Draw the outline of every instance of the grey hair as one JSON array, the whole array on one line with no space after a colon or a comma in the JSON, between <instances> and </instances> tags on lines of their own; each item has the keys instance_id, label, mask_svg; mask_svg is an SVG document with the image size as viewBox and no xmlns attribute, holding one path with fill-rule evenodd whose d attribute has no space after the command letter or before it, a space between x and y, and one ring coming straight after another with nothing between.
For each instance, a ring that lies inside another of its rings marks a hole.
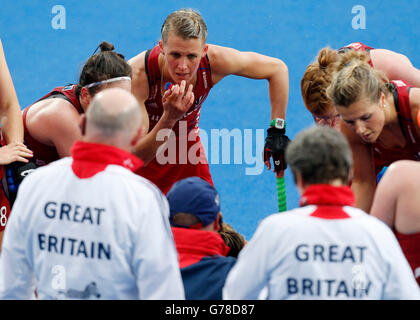
<instances>
[{"instance_id":1,"label":"grey hair","mask_svg":"<svg viewBox=\"0 0 420 320\"><path fill-rule=\"evenodd\" d=\"M180 37L185 40L193 38L196 39L201 39L205 43L207 39L207 28L206 24L204 20L199 12L192 9L180 9L170 14L165 20L161 28L161 32L162 40L166 43L168 36L169 32L174 32L174 34Z\"/></svg>"},{"instance_id":2,"label":"grey hair","mask_svg":"<svg viewBox=\"0 0 420 320\"><path fill-rule=\"evenodd\" d=\"M89 126L93 125L97 132L99 131L102 136L107 137L112 137L121 133L126 132L130 133L130 131L136 130L141 118L141 111L138 105L134 104L121 111L111 113L104 107L100 101L95 99L86 112L86 121Z\"/></svg>"},{"instance_id":3,"label":"grey hair","mask_svg":"<svg viewBox=\"0 0 420 320\"><path fill-rule=\"evenodd\" d=\"M336 179L340 179L344 183L348 183L349 173L353 163L351 150L349 144L343 134L330 127L324 126L316 126L305 130L298 134L294 140L289 144L286 150L286 160L292 171L295 178L298 171L301 175L304 183L308 185L313 184L327 184Z\"/></svg>"}]
</instances>

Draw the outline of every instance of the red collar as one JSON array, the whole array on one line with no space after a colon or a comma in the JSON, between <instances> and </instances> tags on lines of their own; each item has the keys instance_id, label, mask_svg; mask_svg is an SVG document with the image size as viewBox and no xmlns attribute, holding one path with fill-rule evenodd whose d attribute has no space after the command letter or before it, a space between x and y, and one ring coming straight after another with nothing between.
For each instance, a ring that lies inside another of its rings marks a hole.
<instances>
[{"instance_id":1,"label":"red collar","mask_svg":"<svg viewBox=\"0 0 420 320\"><path fill-rule=\"evenodd\" d=\"M315 185L312 185L306 188L300 200L300 206L311 205L323 205L346 206L354 206L355 202L355 198L353 193L350 187L346 186L334 186L326 184L319 184Z\"/></svg>"},{"instance_id":2,"label":"red collar","mask_svg":"<svg viewBox=\"0 0 420 320\"><path fill-rule=\"evenodd\" d=\"M130 153L116 147L102 144L91 143L79 141L76 141L71 149L71 153L73 158L72 169L76 176L82 179L85 178L89 178L102 171L110 164L119 165L128 169L134 172L144 164L141 160Z\"/></svg>"},{"instance_id":3,"label":"red collar","mask_svg":"<svg viewBox=\"0 0 420 320\"><path fill-rule=\"evenodd\" d=\"M216 232L207 231L173 227L172 230L178 254L180 268L186 267L199 261L204 257L217 255L222 256L226 256L230 249L224 242L221 236Z\"/></svg>"}]
</instances>

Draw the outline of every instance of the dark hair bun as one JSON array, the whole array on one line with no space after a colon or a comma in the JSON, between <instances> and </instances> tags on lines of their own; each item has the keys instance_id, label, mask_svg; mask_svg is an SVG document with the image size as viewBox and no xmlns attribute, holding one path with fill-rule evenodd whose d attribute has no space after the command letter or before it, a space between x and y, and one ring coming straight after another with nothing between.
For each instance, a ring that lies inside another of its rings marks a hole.
<instances>
[{"instance_id":1,"label":"dark hair bun","mask_svg":"<svg viewBox=\"0 0 420 320\"><path fill-rule=\"evenodd\" d=\"M106 41L103 41L99 46L99 47L101 51L101 52L110 51L114 50L115 49L113 44L110 43Z\"/></svg>"}]
</instances>

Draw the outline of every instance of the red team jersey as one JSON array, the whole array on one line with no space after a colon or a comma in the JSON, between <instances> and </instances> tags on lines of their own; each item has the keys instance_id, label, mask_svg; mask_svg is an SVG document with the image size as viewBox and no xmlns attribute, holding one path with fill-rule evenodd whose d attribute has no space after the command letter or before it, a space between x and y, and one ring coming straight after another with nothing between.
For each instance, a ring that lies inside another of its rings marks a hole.
<instances>
[{"instance_id":1,"label":"red team jersey","mask_svg":"<svg viewBox=\"0 0 420 320\"><path fill-rule=\"evenodd\" d=\"M354 42L337 50L339 54L340 53L343 53L349 50L362 51L368 52L369 54L369 51L374 49L374 48L367 46L360 42ZM369 64L369 65L373 67L373 65L371 60L370 58L368 62Z\"/></svg>"},{"instance_id":2,"label":"red team jersey","mask_svg":"<svg viewBox=\"0 0 420 320\"><path fill-rule=\"evenodd\" d=\"M409 264L412 269L418 284L420 285L420 233L412 234L408 235L406 234L402 234L394 230L394 232L398 240L402 250Z\"/></svg>"},{"instance_id":3,"label":"red team jersey","mask_svg":"<svg viewBox=\"0 0 420 320\"><path fill-rule=\"evenodd\" d=\"M0 232L4 231L5 228L9 217L10 211L10 204L5 192L3 184L1 184L0 189ZM4 166L0 166L0 180L2 180L4 176Z\"/></svg>"},{"instance_id":4,"label":"red team jersey","mask_svg":"<svg viewBox=\"0 0 420 320\"><path fill-rule=\"evenodd\" d=\"M173 130L176 136L173 150L176 150L176 156L173 160L169 158L170 147L163 153L169 156L165 159L172 160L168 163L159 163L156 157L144 167L140 169L137 173L153 182L166 194L175 182L182 179L193 176L197 176L207 181L213 186L208 164L199 135L199 121L202 104L207 97L209 92L213 85L211 75L211 71L208 56L202 58L197 73L197 81L194 88L194 94L195 100L193 104L181 120L176 123L172 130ZM150 122L150 130L152 130L159 120L163 113L162 94L163 96L162 88L165 84L161 83L162 76L160 72L158 61L160 50L158 46L156 46L146 53L145 64L149 87L149 95L145 103Z\"/></svg>"},{"instance_id":5,"label":"red team jersey","mask_svg":"<svg viewBox=\"0 0 420 320\"><path fill-rule=\"evenodd\" d=\"M400 127L406 141L406 145L402 148L395 149L391 148L385 148L379 141L372 144L374 155L376 174L385 166L388 166L392 163L399 160L413 160L420 161L420 139L415 129L416 124L412 120L409 95L410 86L405 82L401 80L390 81L389 85L394 98L394 102L398 116Z\"/></svg>"},{"instance_id":6,"label":"red team jersey","mask_svg":"<svg viewBox=\"0 0 420 320\"><path fill-rule=\"evenodd\" d=\"M23 113L24 135L25 144L26 144L28 148L34 152L34 156L31 161L32 161L38 166L43 166L53 161L60 159L57 151L55 147L44 144L40 142L31 136L27 128L26 123L26 116L28 111L33 104L24 109ZM58 87L54 89L49 93L40 99L35 102L35 103L45 99L58 98L64 99L71 103L78 112L80 114L84 113L84 111L80 104L78 97L78 91L80 90L80 86L75 84L76 85L70 85L63 87Z\"/></svg>"}]
</instances>

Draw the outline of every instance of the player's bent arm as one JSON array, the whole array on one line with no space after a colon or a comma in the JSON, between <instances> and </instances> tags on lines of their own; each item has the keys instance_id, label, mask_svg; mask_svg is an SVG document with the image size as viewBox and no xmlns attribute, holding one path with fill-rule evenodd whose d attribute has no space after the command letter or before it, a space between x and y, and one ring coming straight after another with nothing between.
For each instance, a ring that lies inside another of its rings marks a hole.
<instances>
[{"instance_id":1,"label":"player's bent arm","mask_svg":"<svg viewBox=\"0 0 420 320\"><path fill-rule=\"evenodd\" d=\"M289 86L288 69L286 65L282 60L253 52L243 52L230 48L209 44L208 54L212 70L212 77L214 85L226 76L231 74L254 79L266 79L269 83L269 93L271 105L271 119L279 117L285 119L288 99Z\"/></svg>"},{"instance_id":2,"label":"player's bent arm","mask_svg":"<svg viewBox=\"0 0 420 320\"><path fill-rule=\"evenodd\" d=\"M408 57L402 54L388 50L384 49L375 49L370 51L371 60L374 68L380 70L384 72L390 80L403 80L416 87L420 87L420 70L414 67Z\"/></svg>"},{"instance_id":3,"label":"player's bent arm","mask_svg":"<svg viewBox=\"0 0 420 320\"><path fill-rule=\"evenodd\" d=\"M45 144L56 148L59 156L62 158L70 155L71 148L74 142L81 139L80 118L79 114L70 103L62 99L54 99L54 101L47 101L48 105L38 111L36 115L27 120L27 127L32 136L32 137ZM41 103L45 103L43 100Z\"/></svg>"},{"instance_id":4,"label":"player's bent arm","mask_svg":"<svg viewBox=\"0 0 420 320\"><path fill-rule=\"evenodd\" d=\"M355 195L356 201L356 206L369 214L376 187L376 179L373 153L371 147L363 142L353 131L350 127L343 122L341 127L341 131L346 137L351 147L353 158L353 166L354 174L351 187Z\"/></svg>"},{"instance_id":5,"label":"player's bent arm","mask_svg":"<svg viewBox=\"0 0 420 320\"><path fill-rule=\"evenodd\" d=\"M23 125L22 116L19 104L8 67L6 62L1 40L0 41L0 111L2 132L4 136L6 143L14 142L21 143L23 142Z\"/></svg>"},{"instance_id":6,"label":"player's bent arm","mask_svg":"<svg viewBox=\"0 0 420 320\"><path fill-rule=\"evenodd\" d=\"M168 134L175 123L166 117L164 112L161 118L152 130L140 140L134 148L133 151L134 154L141 158L145 165L155 158L158 152L160 146L161 146L168 141Z\"/></svg>"},{"instance_id":7,"label":"player's bent arm","mask_svg":"<svg viewBox=\"0 0 420 320\"><path fill-rule=\"evenodd\" d=\"M376 189L372 206L371 211L371 215L381 220L385 223L392 229L395 225L395 218L397 205L398 193L402 191L401 188L405 187L400 182L401 178L395 176L398 172L398 162L394 162L396 163L391 164L380 181Z\"/></svg>"}]
</instances>

